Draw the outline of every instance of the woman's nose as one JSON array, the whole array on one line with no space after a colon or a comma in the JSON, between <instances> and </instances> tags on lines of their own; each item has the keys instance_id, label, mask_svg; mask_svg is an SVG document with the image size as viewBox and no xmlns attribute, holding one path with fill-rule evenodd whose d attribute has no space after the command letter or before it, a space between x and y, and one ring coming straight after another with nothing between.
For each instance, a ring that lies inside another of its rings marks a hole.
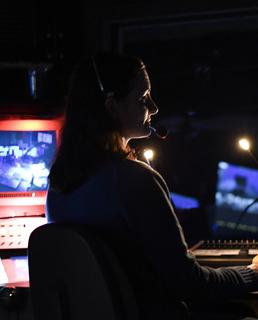
<instances>
[{"instance_id":1,"label":"woman's nose","mask_svg":"<svg viewBox=\"0 0 258 320\"><path fill-rule=\"evenodd\" d=\"M159 110L156 104L152 98L150 99L149 108L149 113L153 115L157 113L158 113Z\"/></svg>"}]
</instances>

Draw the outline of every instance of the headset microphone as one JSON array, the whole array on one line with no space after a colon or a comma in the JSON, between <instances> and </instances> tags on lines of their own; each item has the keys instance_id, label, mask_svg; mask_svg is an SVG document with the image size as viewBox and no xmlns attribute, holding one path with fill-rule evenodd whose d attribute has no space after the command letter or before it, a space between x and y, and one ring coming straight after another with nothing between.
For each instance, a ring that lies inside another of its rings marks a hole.
<instances>
[{"instance_id":1,"label":"headset microphone","mask_svg":"<svg viewBox=\"0 0 258 320\"><path fill-rule=\"evenodd\" d=\"M154 132L157 137L161 139L166 139L168 135L168 130L163 126L159 126L156 128L155 128L151 126L150 128L152 131L153 132Z\"/></svg>"}]
</instances>

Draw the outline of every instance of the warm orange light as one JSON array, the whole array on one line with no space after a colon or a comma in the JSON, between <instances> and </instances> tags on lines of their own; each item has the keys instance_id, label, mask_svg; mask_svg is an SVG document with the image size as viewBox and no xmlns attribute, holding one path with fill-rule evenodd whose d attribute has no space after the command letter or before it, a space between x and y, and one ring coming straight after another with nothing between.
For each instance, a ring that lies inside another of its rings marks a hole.
<instances>
[{"instance_id":1,"label":"warm orange light","mask_svg":"<svg viewBox=\"0 0 258 320\"><path fill-rule=\"evenodd\" d=\"M12 119L10 120L1 120L0 123L0 130L5 131L13 130L18 131L24 131L28 130L32 131L49 130L55 130L60 129L61 125L61 119L46 120L44 119Z\"/></svg>"},{"instance_id":2,"label":"warm orange light","mask_svg":"<svg viewBox=\"0 0 258 320\"><path fill-rule=\"evenodd\" d=\"M145 150L144 151L144 155L147 161L149 161L153 160L154 154L153 150L151 149L147 149Z\"/></svg>"},{"instance_id":3,"label":"warm orange light","mask_svg":"<svg viewBox=\"0 0 258 320\"><path fill-rule=\"evenodd\" d=\"M250 141L246 138L243 138L239 139L238 143L241 149L246 150L244 151L249 151L251 146Z\"/></svg>"},{"instance_id":4,"label":"warm orange light","mask_svg":"<svg viewBox=\"0 0 258 320\"><path fill-rule=\"evenodd\" d=\"M57 135L57 142L59 145L60 135L60 131L62 127L64 122L64 118L62 117L57 117L59 118L51 119L0 119L0 131L56 131Z\"/></svg>"}]
</instances>

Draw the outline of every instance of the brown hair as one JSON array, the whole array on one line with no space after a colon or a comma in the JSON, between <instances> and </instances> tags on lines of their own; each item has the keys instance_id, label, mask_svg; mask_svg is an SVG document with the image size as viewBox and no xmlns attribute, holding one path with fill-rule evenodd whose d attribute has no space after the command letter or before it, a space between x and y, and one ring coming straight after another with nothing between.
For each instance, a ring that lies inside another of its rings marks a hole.
<instances>
[{"instance_id":1,"label":"brown hair","mask_svg":"<svg viewBox=\"0 0 258 320\"><path fill-rule=\"evenodd\" d=\"M134 84L134 79L138 72L144 68L143 62L138 58L111 52L101 52L90 58L81 61L75 68L72 76L65 116L65 122L62 133L61 140L61 144L54 163L51 169L49 177L50 183L50 188L62 192L69 192L80 186L98 167L102 163L107 160L113 158L119 158L134 157L132 150L128 146L125 150L123 146L118 123L111 117L105 106L105 100L108 94L112 92L117 100L122 99L127 96L132 89Z\"/></svg>"}]
</instances>

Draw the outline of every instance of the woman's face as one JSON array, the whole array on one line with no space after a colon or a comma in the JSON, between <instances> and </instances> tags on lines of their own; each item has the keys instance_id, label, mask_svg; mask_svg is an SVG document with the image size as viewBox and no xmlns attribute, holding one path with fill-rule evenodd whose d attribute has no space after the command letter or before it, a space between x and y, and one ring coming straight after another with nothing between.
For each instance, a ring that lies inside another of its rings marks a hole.
<instances>
[{"instance_id":1,"label":"woman's face","mask_svg":"<svg viewBox=\"0 0 258 320\"><path fill-rule=\"evenodd\" d=\"M151 87L149 78L147 73L145 69L144 69L138 73L135 79L134 87L130 93L126 97L119 101L117 101L116 116L120 124L121 133L126 142L133 138L143 138L149 136L151 133L150 125L151 127L151 117L158 112L158 109L151 97Z\"/></svg>"}]
</instances>

